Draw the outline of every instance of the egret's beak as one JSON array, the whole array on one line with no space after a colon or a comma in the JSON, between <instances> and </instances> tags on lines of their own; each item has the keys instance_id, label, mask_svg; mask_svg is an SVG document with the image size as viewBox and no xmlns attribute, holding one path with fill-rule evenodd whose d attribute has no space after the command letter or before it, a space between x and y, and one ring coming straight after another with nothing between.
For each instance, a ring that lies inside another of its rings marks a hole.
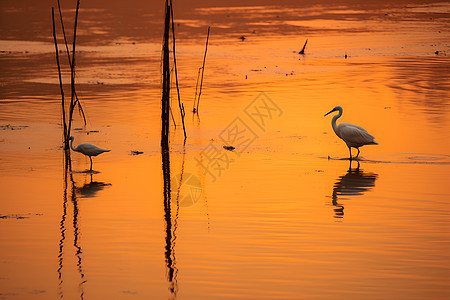
<instances>
[{"instance_id":1,"label":"egret's beak","mask_svg":"<svg viewBox=\"0 0 450 300\"><path fill-rule=\"evenodd\" d=\"M331 113L335 111L336 111L336 109L332 109L332 110L324 115L325 116L326 116Z\"/></svg>"}]
</instances>

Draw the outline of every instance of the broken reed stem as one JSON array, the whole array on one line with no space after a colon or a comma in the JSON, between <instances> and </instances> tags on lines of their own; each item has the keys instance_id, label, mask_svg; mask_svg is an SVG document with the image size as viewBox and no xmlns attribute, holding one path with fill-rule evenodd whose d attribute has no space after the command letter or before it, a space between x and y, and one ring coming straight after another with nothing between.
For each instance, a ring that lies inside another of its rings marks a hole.
<instances>
[{"instance_id":1,"label":"broken reed stem","mask_svg":"<svg viewBox=\"0 0 450 300\"><path fill-rule=\"evenodd\" d=\"M175 70L175 79L178 97L178 102L181 116L184 135L184 137L185 141L187 137L185 128L184 117L185 116L184 107L182 106L180 93L179 88L177 70L176 58L175 43L175 35L174 24L173 9L172 0L170 0L170 7L171 21L172 29L173 49L174 68Z\"/></svg>"},{"instance_id":2,"label":"broken reed stem","mask_svg":"<svg viewBox=\"0 0 450 300\"><path fill-rule=\"evenodd\" d=\"M76 103L75 102L75 64L76 42L76 33L78 18L78 16L80 0L78 0L77 3L75 18L74 27L73 39L72 50L72 61L70 65L71 69L71 100L69 108L69 112L68 129L66 137L66 149L69 149L69 141L72 121L73 113L74 108Z\"/></svg>"},{"instance_id":3,"label":"broken reed stem","mask_svg":"<svg viewBox=\"0 0 450 300\"><path fill-rule=\"evenodd\" d=\"M64 144L66 144L67 132L66 118L65 107L65 103L64 92L63 88L61 71L59 59L59 52L57 43L55 25L54 9L52 6L52 26L53 36L55 48L56 55L56 59L58 70L59 81L61 97L62 97L62 116L64 135Z\"/></svg>"},{"instance_id":4,"label":"broken reed stem","mask_svg":"<svg viewBox=\"0 0 450 300\"><path fill-rule=\"evenodd\" d=\"M304 54L305 49L308 41L308 39L306 39L305 43L302 49L299 53L300 54Z\"/></svg>"},{"instance_id":5,"label":"broken reed stem","mask_svg":"<svg viewBox=\"0 0 450 300\"><path fill-rule=\"evenodd\" d=\"M169 102L170 96L170 87L169 46L170 15L170 9L169 0L166 0L165 19L164 35L163 44L163 87L161 105L161 119L162 123L161 140L161 147L163 152L169 150L169 116L170 106Z\"/></svg>"},{"instance_id":6,"label":"broken reed stem","mask_svg":"<svg viewBox=\"0 0 450 300\"><path fill-rule=\"evenodd\" d=\"M203 78L205 66L205 62L206 58L208 44L210 31L210 26L208 26L208 29L206 43L204 56L202 68L202 74L200 83L200 87L198 97L196 111L198 115L198 110L201 94L202 90Z\"/></svg>"}]
</instances>

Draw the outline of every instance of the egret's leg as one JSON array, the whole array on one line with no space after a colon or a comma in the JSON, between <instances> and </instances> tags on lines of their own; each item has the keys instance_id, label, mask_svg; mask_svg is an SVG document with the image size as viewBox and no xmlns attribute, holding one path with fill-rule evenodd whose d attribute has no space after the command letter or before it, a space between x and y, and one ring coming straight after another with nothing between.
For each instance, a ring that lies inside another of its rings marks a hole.
<instances>
[{"instance_id":1,"label":"egret's leg","mask_svg":"<svg viewBox=\"0 0 450 300\"><path fill-rule=\"evenodd\" d=\"M92 171L92 160L91 156L89 156L90 160L90 171Z\"/></svg>"},{"instance_id":2,"label":"egret's leg","mask_svg":"<svg viewBox=\"0 0 450 300\"><path fill-rule=\"evenodd\" d=\"M350 155L350 162L352 160L351 147L348 147Z\"/></svg>"},{"instance_id":3,"label":"egret's leg","mask_svg":"<svg viewBox=\"0 0 450 300\"><path fill-rule=\"evenodd\" d=\"M360 152L359 148L357 148L358 152L356 157L357 159L359 155L360 153Z\"/></svg>"}]
</instances>

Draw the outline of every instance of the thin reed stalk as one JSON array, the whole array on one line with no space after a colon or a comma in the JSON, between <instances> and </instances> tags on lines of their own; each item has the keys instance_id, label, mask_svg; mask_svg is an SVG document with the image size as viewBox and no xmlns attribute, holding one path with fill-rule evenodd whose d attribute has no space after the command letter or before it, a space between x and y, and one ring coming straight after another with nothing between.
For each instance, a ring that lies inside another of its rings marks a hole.
<instances>
[{"instance_id":1,"label":"thin reed stalk","mask_svg":"<svg viewBox=\"0 0 450 300\"><path fill-rule=\"evenodd\" d=\"M170 73L169 50L169 42L170 20L170 9L169 0L166 0L164 36L163 43L163 87L161 105L161 119L162 123L161 136L161 147L163 152L169 150L169 130L170 96Z\"/></svg>"},{"instance_id":2,"label":"thin reed stalk","mask_svg":"<svg viewBox=\"0 0 450 300\"><path fill-rule=\"evenodd\" d=\"M188 139L187 138L185 127L184 118L185 116L184 107L181 102L181 98L180 94L178 81L177 66L176 61L175 38L174 20L173 13L173 9L172 0L170 0L170 12L171 16L172 34L173 54L174 63L175 75L175 79L178 97L178 102L181 116L184 135L184 140Z\"/></svg>"},{"instance_id":3,"label":"thin reed stalk","mask_svg":"<svg viewBox=\"0 0 450 300\"><path fill-rule=\"evenodd\" d=\"M177 127L175 120L171 106L170 107L170 114L175 127L176 130L176 125Z\"/></svg>"},{"instance_id":4,"label":"thin reed stalk","mask_svg":"<svg viewBox=\"0 0 450 300\"><path fill-rule=\"evenodd\" d=\"M202 72L200 84L200 87L198 97L196 111L198 115L199 104L202 91L202 87L204 74L206 57L207 53L208 44L210 31L210 26L208 26L208 29L206 43L204 57L203 59Z\"/></svg>"},{"instance_id":5,"label":"thin reed stalk","mask_svg":"<svg viewBox=\"0 0 450 300\"><path fill-rule=\"evenodd\" d=\"M75 106L75 93L76 95L75 88L75 64L76 42L76 34L77 30L78 16L80 0L78 0L76 9L74 27L73 39L72 48L72 63L70 64L71 70L71 100L69 108L68 133L67 131L67 133L65 143L66 141L66 149L69 149L69 141L72 122L73 115L73 111Z\"/></svg>"},{"instance_id":6,"label":"thin reed stalk","mask_svg":"<svg viewBox=\"0 0 450 300\"><path fill-rule=\"evenodd\" d=\"M64 143L67 136L66 114L65 109L65 101L63 85L62 80L61 70L59 58L59 53L56 35L55 24L54 8L52 6L52 28L54 43L55 47L56 59L58 70L59 81L60 91L62 99L61 103L62 105L62 121L63 125Z\"/></svg>"},{"instance_id":7,"label":"thin reed stalk","mask_svg":"<svg viewBox=\"0 0 450 300\"><path fill-rule=\"evenodd\" d=\"M60 19L65 45L67 55L70 68L72 68L72 62L70 57L70 53L66 36L64 23L61 10L60 1L58 0L57 2ZM73 105L78 105L79 111L82 117L83 117L84 125L86 126L87 124L86 117L83 109L80 102L77 94L75 89L75 104Z\"/></svg>"},{"instance_id":8,"label":"thin reed stalk","mask_svg":"<svg viewBox=\"0 0 450 300\"><path fill-rule=\"evenodd\" d=\"M198 86L201 72L202 68L200 67L198 71L197 79L196 84L195 94L194 99L192 112L195 113L196 111L196 107L195 109L197 98L198 90Z\"/></svg>"},{"instance_id":9,"label":"thin reed stalk","mask_svg":"<svg viewBox=\"0 0 450 300\"><path fill-rule=\"evenodd\" d=\"M57 1L58 7L58 8L60 19L63 35L65 43L66 50L70 67L72 66L71 62L70 53L68 46L67 38L66 37L65 28L62 15L60 4L60 2L59 0Z\"/></svg>"},{"instance_id":10,"label":"thin reed stalk","mask_svg":"<svg viewBox=\"0 0 450 300\"><path fill-rule=\"evenodd\" d=\"M170 103L169 107L170 113L175 129L177 128L177 126L174 116L172 108L172 94L170 98ZM173 78L172 74L173 74L174 69L173 66L170 72L171 76L170 89L172 89L173 83Z\"/></svg>"}]
</instances>

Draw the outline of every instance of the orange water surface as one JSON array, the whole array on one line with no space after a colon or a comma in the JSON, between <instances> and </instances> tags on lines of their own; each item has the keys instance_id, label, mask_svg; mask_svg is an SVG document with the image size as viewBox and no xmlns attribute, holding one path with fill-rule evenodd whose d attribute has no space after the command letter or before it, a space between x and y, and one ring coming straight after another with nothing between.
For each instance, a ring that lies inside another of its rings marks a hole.
<instances>
[{"instance_id":1,"label":"orange water surface","mask_svg":"<svg viewBox=\"0 0 450 300\"><path fill-rule=\"evenodd\" d=\"M59 86L51 33L51 1L35 2L23 0L1 2L0 14L0 299L399 299L448 299L450 295L450 60L449 3L428 1L371 2L343 1L229 1L174 1L178 72L181 96L186 112L187 141L184 145L176 93L172 94L171 149L170 153L160 153L162 2L134 0L124 3L96 0L81 4L77 60L77 91L87 116L87 127L77 113L74 122L74 144L87 142L113 151L93 158L93 172L89 172L89 158L73 151L68 158L63 150ZM345 110L341 121L360 125L374 136L379 145L361 147L360 161L348 161L348 147L333 133L330 116L323 116L338 104ZM207 26L211 26L199 115L191 114L198 72L202 64ZM75 4L62 0L63 13L71 29ZM69 73L62 76L69 95ZM297 54L308 38L305 55ZM236 147L231 152L222 146Z\"/></svg>"}]
</instances>

